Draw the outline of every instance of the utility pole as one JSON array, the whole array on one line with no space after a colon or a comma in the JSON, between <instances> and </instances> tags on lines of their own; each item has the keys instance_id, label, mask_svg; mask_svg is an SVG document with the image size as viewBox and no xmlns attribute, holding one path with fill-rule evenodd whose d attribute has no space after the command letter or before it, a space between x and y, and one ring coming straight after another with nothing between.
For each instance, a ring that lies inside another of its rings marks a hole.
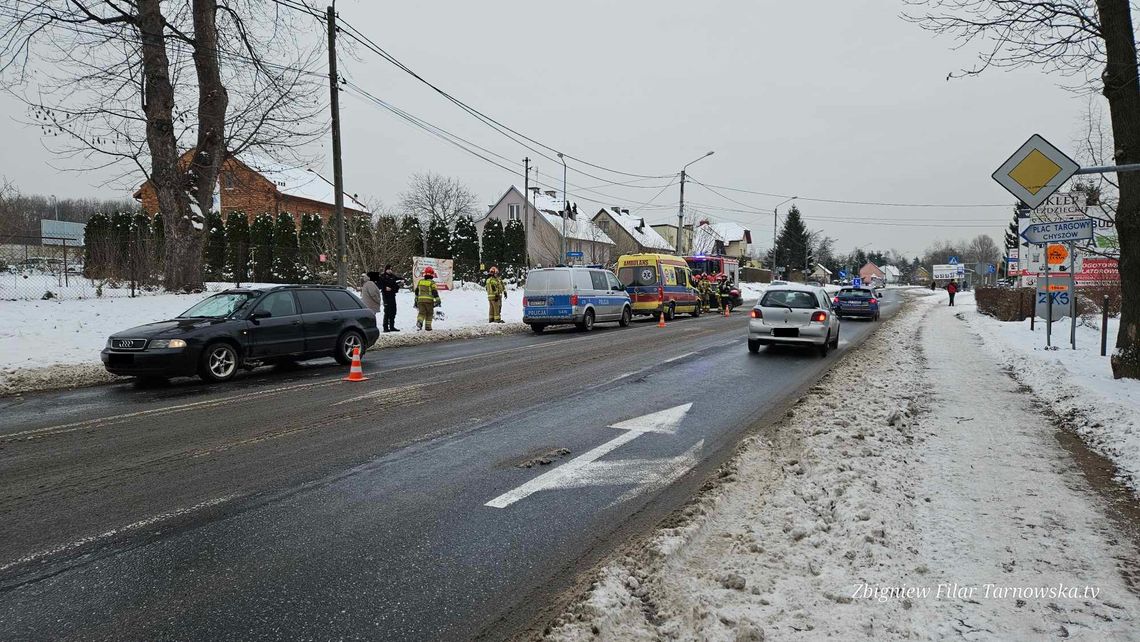
<instances>
[{"instance_id":1,"label":"utility pole","mask_svg":"<svg viewBox=\"0 0 1140 642\"><path fill-rule=\"evenodd\" d=\"M346 234L344 216L343 182L339 109L339 95L337 65L335 42L336 34L335 2L327 7L329 62L330 97L335 203L335 214L337 230L337 283L342 287L347 285L347 269Z\"/></svg>"},{"instance_id":2,"label":"utility pole","mask_svg":"<svg viewBox=\"0 0 1140 642\"><path fill-rule=\"evenodd\" d=\"M683 255L684 206L684 189L686 178L686 173L687 167L705 158L714 154L714 151L710 151L700 157L684 165L680 175L680 196L677 231L677 238L675 250L678 255Z\"/></svg>"},{"instance_id":3,"label":"utility pole","mask_svg":"<svg viewBox=\"0 0 1140 642\"><path fill-rule=\"evenodd\" d=\"M566 182L567 170L566 163L562 153L558 153L558 157L562 162L564 168L563 185L564 208L562 215L561 253L557 264L563 264L566 258L567 247L566 242L567 218L569 215L569 205L568 196L566 192L567 180Z\"/></svg>"},{"instance_id":4,"label":"utility pole","mask_svg":"<svg viewBox=\"0 0 1140 642\"><path fill-rule=\"evenodd\" d=\"M680 195L678 219L677 232L677 240L675 250L679 256L684 254L683 245L684 207L684 192L686 177L686 169L683 168L680 175Z\"/></svg>"},{"instance_id":5,"label":"utility pole","mask_svg":"<svg viewBox=\"0 0 1140 642\"><path fill-rule=\"evenodd\" d=\"M530 158L525 156L524 161L524 221L523 219L524 235L524 262L529 269L529 251L526 249L529 245L529 195L530 191L529 186Z\"/></svg>"}]
</instances>

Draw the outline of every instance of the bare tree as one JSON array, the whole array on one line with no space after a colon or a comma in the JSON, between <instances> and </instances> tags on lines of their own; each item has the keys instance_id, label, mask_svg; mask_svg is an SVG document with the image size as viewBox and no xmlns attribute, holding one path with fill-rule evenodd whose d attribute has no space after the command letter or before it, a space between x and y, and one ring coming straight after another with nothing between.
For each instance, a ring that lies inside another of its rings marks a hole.
<instances>
[{"instance_id":1,"label":"bare tree","mask_svg":"<svg viewBox=\"0 0 1140 642\"><path fill-rule=\"evenodd\" d=\"M460 216L477 216L477 196L456 178L447 177L430 172L414 174L411 178L408 190L399 195L399 206L404 214L417 217L425 229L432 220L441 220L450 228Z\"/></svg>"},{"instance_id":2,"label":"bare tree","mask_svg":"<svg viewBox=\"0 0 1140 642\"><path fill-rule=\"evenodd\" d=\"M1130 0L1056 0L1048 3L1034 0L906 0L918 12L905 16L927 30L956 37L964 45L973 43L982 45L978 64L962 73L976 75L991 67L1020 67L1035 66L1079 80L1076 85L1098 86L1108 102L1114 145L1113 157L1117 165L1140 163L1140 83L1135 32L1132 21L1132 6ZM1111 361L1114 377L1140 378L1140 172L1118 173L1119 197L1116 212L1122 293L1120 328Z\"/></svg>"},{"instance_id":3,"label":"bare tree","mask_svg":"<svg viewBox=\"0 0 1140 642\"><path fill-rule=\"evenodd\" d=\"M212 203L219 170L227 155L255 149L278 156L324 131L324 124L304 127L321 108L320 77L308 68L320 60L316 46L301 47L299 36L311 30L313 16L275 4L246 0L191 0L181 3L165 3L160 0L13 0L0 10L0 76L7 91L25 102L54 152L84 168L118 166L121 180L154 185L166 230L164 286L172 290L196 287L201 283L201 228ZM185 150L194 150L188 163L181 160Z\"/></svg>"}]
</instances>

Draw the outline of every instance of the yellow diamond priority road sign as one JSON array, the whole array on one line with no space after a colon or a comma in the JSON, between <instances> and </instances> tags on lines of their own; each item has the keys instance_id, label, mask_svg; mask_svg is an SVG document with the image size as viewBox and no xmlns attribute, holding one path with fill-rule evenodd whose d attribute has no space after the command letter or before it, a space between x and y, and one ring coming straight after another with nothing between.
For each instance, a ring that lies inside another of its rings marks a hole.
<instances>
[{"instance_id":1,"label":"yellow diamond priority road sign","mask_svg":"<svg viewBox=\"0 0 1140 642\"><path fill-rule=\"evenodd\" d=\"M992 175L995 180L1030 208L1035 208L1043 203L1079 169L1079 165L1039 135L1035 134L1025 143L1004 163Z\"/></svg>"}]
</instances>

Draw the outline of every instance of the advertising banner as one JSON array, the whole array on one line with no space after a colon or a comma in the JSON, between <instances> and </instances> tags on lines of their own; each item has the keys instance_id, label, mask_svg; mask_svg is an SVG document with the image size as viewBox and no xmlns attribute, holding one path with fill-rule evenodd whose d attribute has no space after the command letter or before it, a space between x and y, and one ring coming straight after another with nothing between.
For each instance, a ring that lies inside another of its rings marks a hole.
<instances>
[{"instance_id":1,"label":"advertising banner","mask_svg":"<svg viewBox=\"0 0 1140 642\"><path fill-rule=\"evenodd\" d=\"M959 278L959 265L953 264L940 264L932 266L932 278L935 280L950 280Z\"/></svg>"},{"instance_id":2,"label":"advertising banner","mask_svg":"<svg viewBox=\"0 0 1140 642\"><path fill-rule=\"evenodd\" d=\"M433 268L436 273L435 281L439 290L450 290L454 289L454 281L453 260L449 259L440 259L428 257L413 257L413 283L421 279L425 268L429 266Z\"/></svg>"}]
</instances>

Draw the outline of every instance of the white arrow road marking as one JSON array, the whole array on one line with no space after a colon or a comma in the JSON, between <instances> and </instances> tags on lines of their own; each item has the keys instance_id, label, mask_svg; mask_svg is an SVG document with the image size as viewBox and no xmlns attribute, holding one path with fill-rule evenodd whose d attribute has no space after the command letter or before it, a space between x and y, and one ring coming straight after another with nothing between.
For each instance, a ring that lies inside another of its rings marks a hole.
<instances>
[{"instance_id":1,"label":"white arrow road marking","mask_svg":"<svg viewBox=\"0 0 1140 642\"><path fill-rule=\"evenodd\" d=\"M632 496L645 490L666 485L696 464L696 454L703 446L703 440L680 457L655 460L626 460L597 462L598 459L647 432L674 434L693 404L689 403L610 425L626 432L486 503L489 508L504 508L538 491L596 486L638 484L637 488L622 497Z\"/></svg>"}]
</instances>

